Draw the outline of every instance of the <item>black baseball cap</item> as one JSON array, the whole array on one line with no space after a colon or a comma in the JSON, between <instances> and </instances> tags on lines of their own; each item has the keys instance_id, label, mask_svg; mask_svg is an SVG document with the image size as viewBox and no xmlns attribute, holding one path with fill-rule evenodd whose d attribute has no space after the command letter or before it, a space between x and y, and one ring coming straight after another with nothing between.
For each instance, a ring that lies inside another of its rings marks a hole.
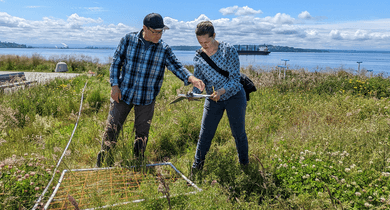
<instances>
[{"instance_id":1,"label":"black baseball cap","mask_svg":"<svg viewBox=\"0 0 390 210\"><path fill-rule=\"evenodd\" d=\"M160 14L156 13L151 13L146 16L145 17L143 23L144 25L153 29L160 30L166 30L170 28L166 26L165 27L162 16Z\"/></svg>"}]
</instances>

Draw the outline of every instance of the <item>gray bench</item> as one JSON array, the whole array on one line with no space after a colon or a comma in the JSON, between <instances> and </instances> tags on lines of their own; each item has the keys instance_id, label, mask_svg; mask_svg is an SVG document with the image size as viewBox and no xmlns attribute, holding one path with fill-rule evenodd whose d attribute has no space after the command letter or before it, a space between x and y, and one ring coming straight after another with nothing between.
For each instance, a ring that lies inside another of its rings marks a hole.
<instances>
[{"instance_id":1,"label":"gray bench","mask_svg":"<svg viewBox=\"0 0 390 210\"><path fill-rule=\"evenodd\" d=\"M0 89L22 86L27 86L33 83L35 83L38 81L27 81L25 76L24 72L18 72L18 73L0 74Z\"/></svg>"}]
</instances>

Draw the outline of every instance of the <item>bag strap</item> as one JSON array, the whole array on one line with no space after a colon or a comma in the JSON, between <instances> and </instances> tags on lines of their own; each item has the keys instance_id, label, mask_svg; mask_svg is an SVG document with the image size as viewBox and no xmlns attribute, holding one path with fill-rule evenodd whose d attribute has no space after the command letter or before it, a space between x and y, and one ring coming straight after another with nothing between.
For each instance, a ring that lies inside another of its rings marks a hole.
<instances>
[{"instance_id":1,"label":"bag strap","mask_svg":"<svg viewBox=\"0 0 390 210\"><path fill-rule=\"evenodd\" d=\"M200 49L196 51L196 52L200 54L205 61L214 69L219 73L224 76L228 78L229 76L229 72L225 71L220 68L211 60L209 56Z\"/></svg>"}]
</instances>

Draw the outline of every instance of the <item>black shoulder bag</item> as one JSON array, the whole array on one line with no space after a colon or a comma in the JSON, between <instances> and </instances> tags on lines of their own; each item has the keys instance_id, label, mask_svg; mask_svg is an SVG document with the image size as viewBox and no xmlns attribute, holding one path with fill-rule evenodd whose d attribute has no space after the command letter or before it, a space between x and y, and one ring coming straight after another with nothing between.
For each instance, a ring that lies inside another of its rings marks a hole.
<instances>
[{"instance_id":1,"label":"black shoulder bag","mask_svg":"<svg viewBox=\"0 0 390 210\"><path fill-rule=\"evenodd\" d=\"M254 84L250 79L249 77L248 77L244 74L240 72L240 82L243 86L244 89L246 93L246 100L249 101L250 99L249 94L257 90ZM205 61L214 69L219 73L224 76L228 78L229 76L229 72L223 70L218 67L209 57L209 56L200 49L196 51L196 52L200 54Z\"/></svg>"}]
</instances>

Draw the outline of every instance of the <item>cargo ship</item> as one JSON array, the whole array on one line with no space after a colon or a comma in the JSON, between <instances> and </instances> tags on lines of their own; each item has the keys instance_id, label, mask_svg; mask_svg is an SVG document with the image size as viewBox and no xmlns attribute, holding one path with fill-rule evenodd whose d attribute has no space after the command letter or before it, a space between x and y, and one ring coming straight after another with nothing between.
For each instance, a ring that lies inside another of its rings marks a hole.
<instances>
[{"instance_id":1,"label":"cargo ship","mask_svg":"<svg viewBox=\"0 0 390 210\"><path fill-rule=\"evenodd\" d=\"M271 53L272 52L268 51L268 47L267 46L263 49L258 48L254 47L251 49L250 50L248 46L247 46L243 48L242 46L238 45L237 47L237 51L239 55L267 55Z\"/></svg>"},{"instance_id":2,"label":"cargo ship","mask_svg":"<svg viewBox=\"0 0 390 210\"><path fill-rule=\"evenodd\" d=\"M239 55L266 55L270 54L270 51L252 51L240 50L238 51L237 51Z\"/></svg>"}]
</instances>

